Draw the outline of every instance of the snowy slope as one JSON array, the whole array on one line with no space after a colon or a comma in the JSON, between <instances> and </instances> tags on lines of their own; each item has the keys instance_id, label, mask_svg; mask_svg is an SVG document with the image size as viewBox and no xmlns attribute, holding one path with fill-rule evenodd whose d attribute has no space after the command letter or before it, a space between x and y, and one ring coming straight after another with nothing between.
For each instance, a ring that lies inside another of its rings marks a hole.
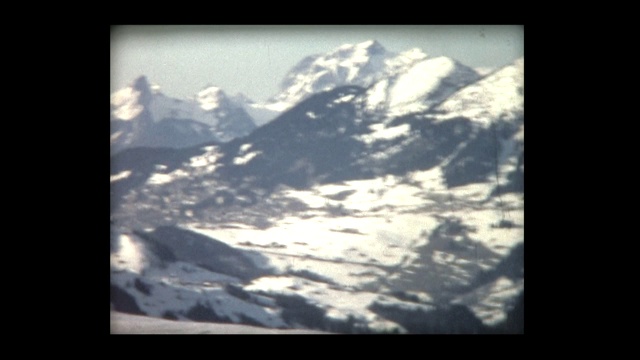
<instances>
[{"instance_id":1,"label":"snowy slope","mask_svg":"<svg viewBox=\"0 0 640 360\"><path fill-rule=\"evenodd\" d=\"M229 302L223 286L205 287L220 282L219 275L202 269L180 270L186 263L177 263L161 271L153 270L144 273L147 284L170 284L162 279L175 278L173 286L181 288L195 274L200 274L190 290L159 292L150 300L137 296L146 315L159 316L168 312L183 320L193 307L201 303L215 310L216 314L237 321L241 311L265 325L277 319L293 327L297 323L285 320L286 309L280 305L275 312L260 310L260 304L282 304L282 298L301 296L310 308L320 313L324 322L353 323L351 331L408 331L400 320L392 321L384 317L387 311L416 311L437 312L440 305L462 295L459 302L488 326L505 317L522 287L522 280L513 291L503 292L504 286L487 287L480 297L466 296L474 279L482 273L496 267L523 239L523 203L519 194L503 194L498 198L490 196L497 186L493 181L483 182L447 189L442 167L438 166L429 170L416 171L400 176L388 175L367 180L353 180L314 186L305 190L281 188L252 206L229 193L213 196L213 207L203 208L194 207L177 220L187 229L224 242L233 248L261 254L257 263L270 268L271 273L246 282L226 277L226 281L237 285L250 294L264 297L262 302L243 304L234 298ZM199 172L208 165L184 168L186 179L194 175L206 183L207 172ZM183 208L186 198L167 197L163 200L169 208ZM217 160L212 149L191 159L192 164L200 164L202 158ZM114 281L123 287L136 280L119 273ZM499 158L508 158L518 150L507 146L502 149ZM177 189L179 179L169 183L152 185L162 187ZM244 153L252 154L252 143L241 146ZM266 226L252 219L253 215L264 217ZM209 214L221 214L217 221L206 220ZM403 300L406 296L420 300L418 305ZM515 226L499 226L505 219ZM179 297L181 301L173 306L170 300ZM141 219L140 202L135 208Z\"/></svg>"},{"instance_id":2,"label":"snowy slope","mask_svg":"<svg viewBox=\"0 0 640 360\"><path fill-rule=\"evenodd\" d=\"M283 204L295 202L303 203L271 219L272 223L267 229L256 228L239 213L235 220L217 224L196 222L185 223L185 228L225 242L233 248L259 253L263 264L271 269L272 275L261 276L247 283L224 275L213 273L179 261L160 271L153 267L142 274L146 283L163 290L155 290L151 299L133 292L144 314L160 317L168 312L180 319L189 319L185 314L200 303L214 309L217 315L238 323L242 313L266 326L285 325L283 307L263 307L264 304L280 304L278 296L301 297L311 306L321 312L325 322L353 322L366 331L408 331L399 324L370 309L375 304L385 309L399 307L405 311L437 311L437 306L461 295L459 301L489 326L504 318L523 287L523 280L506 293L505 286L512 287L513 280L479 290L482 296L464 295L474 278L495 266L523 241L523 218L521 198L517 195L503 195L501 199L485 200L495 185L488 183L447 190L442 181L440 169L411 173L408 178L388 176L384 178L324 185L301 191L285 189L268 197L270 202ZM262 302L244 302L226 293L224 284L234 283L252 296L263 297ZM136 280L129 272L112 274L112 281L124 288ZM418 298L421 305L404 304L397 294ZM506 215L514 227L498 227ZM123 247L122 258L133 258L130 251ZM226 212L237 211L227 207Z\"/></svg>"},{"instance_id":3,"label":"snowy slope","mask_svg":"<svg viewBox=\"0 0 640 360\"><path fill-rule=\"evenodd\" d=\"M472 85L462 89L438 106L438 110L444 114L440 118L445 119L457 116L464 116L477 122L487 124L494 119L501 119L507 121L511 121L522 116L524 107L524 58L520 58L513 63L489 75Z\"/></svg>"},{"instance_id":4,"label":"snowy slope","mask_svg":"<svg viewBox=\"0 0 640 360\"><path fill-rule=\"evenodd\" d=\"M478 80L480 76L474 70L446 57L437 57L424 60L414 63L403 72L395 76L386 78L373 86L367 100L369 111L386 111L389 116L398 116L426 110L432 105L444 100L456 90Z\"/></svg>"},{"instance_id":5,"label":"snowy slope","mask_svg":"<svg viewBox=\"0 0 640 360\"><path fill-rule=\"evenodd\" d=\"M285 323L280 318L277 310L251 303L229 293L228 286L241 283L239 279L232 276L213 272L193 264L193 260L180 254L176 257L167 247L151 242L132 234L114 234L117 250L111 254L112 273L111 280L112 292L125 293L137 305L133 308L126 306L125 295L111 299L115 304L116 310L146 314L150 316L187 320L206 321L216 321L237 323L241 322L275 328L285 327Z\"/></svg>"},{"instance_id":6,"label":"snowy slope","mask_svg":"<svg viewBox=\"0 0 640 360\"><path fill-rule=\"evenodd\" d=\"M252 326L231 324L209 323L185 321L175 321L143 316L129 314L112 311L110 316L111 318L111 328L110 330L112 334L221 334L317 334L327 334L329 333L319 331L302 329L282 330Z\"/></svg>"}]
</instances>

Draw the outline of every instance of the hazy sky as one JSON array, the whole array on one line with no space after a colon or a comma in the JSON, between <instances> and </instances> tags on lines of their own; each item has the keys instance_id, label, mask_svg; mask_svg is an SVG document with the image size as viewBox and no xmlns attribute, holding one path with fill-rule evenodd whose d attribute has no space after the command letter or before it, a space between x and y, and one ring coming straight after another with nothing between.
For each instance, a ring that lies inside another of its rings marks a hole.
<instances>
[{"instance_id":1,"label":"hazy sky","mask_svg":"<svg viewBox=\"0 0 640 360\"><path fill-rule=\"evenodd\" d=\"M430 56L448 56L472 67L498 67L506 65L524 54L524 26L490 25L465 26L455 25L354 25L328 26L324 25L198 26L144 26L114 26L111 32L111 92L129 85L137 76L146 75L150 82L158 84L166 95L181 98L191 97L208 84L220 87L230 96L240 92L257 101L265 100L278 92L280 84L287 72L299 61L309 55L327 52L347 43L353 44L374 39L389 51L398 52L418 47Z\"/></svg>"}]
</instances>

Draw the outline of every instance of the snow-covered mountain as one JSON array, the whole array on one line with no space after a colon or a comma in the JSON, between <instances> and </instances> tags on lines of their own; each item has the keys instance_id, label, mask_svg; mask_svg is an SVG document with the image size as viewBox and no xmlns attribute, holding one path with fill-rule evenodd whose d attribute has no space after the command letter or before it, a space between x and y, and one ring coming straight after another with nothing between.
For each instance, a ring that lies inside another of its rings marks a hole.
<instances>
[{"instance_id":1,"label":"snow-covered mountain","mask_svg":"<svg viewBox=\"0 0 640 360\"><path fill-rule=\"evenodd\" d=\"M512 121L523 116L524 106L524 58L518 58L514 63L488 75L480 81L464 88L438 106L437 110L445 115L440 118L445 119L461 115L478 122L489 123L497 119L502 119L506 121Z\"/></svg>"},{"instance_id":2,"label":"snow-covered mountain","mask_svg":"<svg viewBox=\"0 0 640 360\"><path fill-rule=\"evenodd\" d=\"M273 120L239 139L182 149L127 149L112 157L111 179L112 211L111 266L112 306L118 311L179 320L237 323L270 328L309 329L343 333L523 333L524 265L524 124L523 59L483 77L452 59L419 57L396 67L398 71L376 79L367 87L353 85L336 87L307 96ZM362 47L344 46L345 54L365 53L382 58L374 43ZM319 58L307 60L306 69Z\"/></svg>"},{"instance_id":3,"label":"snow-covered mountain","mask_svg":"<svg viewBox=\"0 0 640 360\"><path fill-rule=\"evenodd\" d=\"M265 103L245 103L245 109L253 115L259 125L265 123L280 113L291 108L313 94L347 85L355 85L367 88L376 83L370 91L370 107L378 109L383 106L395 115L426 109L431 105L443 99L457 89L478 79L480 75L474 70L446 57L429 58L422 50L415 48L399 53L394 53L387 50L378 42L372 40L356 44L346 44L327 53L309 56L301 61L289 71L281 85L281 91Z\"/></svg>"},{"instance_id":4,"label":"snow-covered mountain","mask_svg":"<svg viewBox=\"0 0 640 360\"><path fill-rule=\"evenodd\" d=\"M339 86L348 85L354 85L367 86L381 77L388 75L390 64L395 64L394 54L390 53L375 41L369 41L353 45L347 44L325 54L310 56L299 62L285 77L281 85L281 92L273 98L271 107L280 110L286 110L312 94L332 89ZM426 57L427 56L417 50L409 60L413 60Z\"/></svg>"},{"instance_id":5,"label":"snow-covered mountain","mask_svg":"<svg viewBox=\"0 0 640 360\"><path fill-rule=\"evenodd\" d=\"M367 106L370 111L380 111L385 112L390 116L397 116L426 110L445 99L455 91L478 80L481 76L474 70L465 66L454 60L446 57L438 57L425 59L408 66L401 72L385 78L371 87L367 99Z\"/></svg>"},{"instance_id":6,"label":"snow-covered mountain","mask_svg":"<svg viewBox=\"0 0 640 360\"><path fill-rule=\"evenodd\" d=\"M210 86L200 91L193 100L188 99L182 100L169 97L163 94L157 85L152 86L144 75L134 81L132 85L117 91L111 95L111 141L112 153L127 148L144 146L159 147L186 147L213 141L225 142L237 137L246 135L256 127L253 120L241 107L227 97L220 88Z\"/></svg>"}]
</instances>

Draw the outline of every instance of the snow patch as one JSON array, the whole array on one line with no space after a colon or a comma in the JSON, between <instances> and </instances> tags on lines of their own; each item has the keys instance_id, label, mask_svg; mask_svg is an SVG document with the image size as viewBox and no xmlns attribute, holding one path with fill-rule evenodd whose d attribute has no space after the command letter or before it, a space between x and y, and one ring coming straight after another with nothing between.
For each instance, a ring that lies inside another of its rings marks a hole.
<instances>
[{"instance_id":1,"label":"snow patch","mask_svg":"<svg viewBox=\"0 0 640 360\"><path fill-rule=\"evenodd\" d=\"M349 94L344 96L343 96L339 98L334 101L335 104L343 103L351 101L355 96L355 94Z\"/></svg>"},{"instance_id":2,"label":"snow patch","mask_svg":"<svg viewBox=\"0 0 640 360\"><path fill-rule=\"evenodd\" d=\"M291 276L271 276L260 278L254 281L244 288L246 291L271 294L301 295L311 303L326 310L328 310L326 314L327 317L345 321L349 316L369 322L374 321L381 321L379 317L368 309L369 305L378 298L378 294L367 292L352 292L332 288L327 284L314 282L309 280Z\"/></svg>"},{"instance_id":3,"label":"snow patch","mask_svg":"<svg viewBox=\"0 0 640 360\"><path fill-rule=\"evenodd\" d=\"M294 105L289 103L282 101L278 102L264 105L264 108L271 111L279 113L281 113Z\"/></svg>"},{"instance_id":4,"label":"snow patch","mask_svg":"<svg viewBox=\"0 0 640 360\"><path fill-rule=\"evenodd\" d=\"M111 255L111 266L117 269L133 271L135 273L139 273L148 265L143 252L143 247L128 234L121 234L118 236L119 250L115 253Z\"/></svg>"},{"instance_id":5,"label":"snow patch","mask_svg":"<svg viewBox=\"0 0 640 360\"><path fill-rule=\"evenodd\" d=\"M123 131L118 131L116 132L110 136L110 142L112 143L118 139L123 133Z\"/></svg>"},{"instance_id":6,"label":"snow patch","mask_svg":"<svg viewBox=\"0 0 640 360\"><path fill-rule=\"evenodd\" d=\"M209 165L216 162L217 158L218 157L210 155L208 156L199 156L191 158L190 165L192 167L201 167Z\"/></svg>"},{"instance_id":7,"label":"snow patch","mask_svg":"<svg viewBox=\"0 0 640 360\"><path fill-rule=\"evenodd\" d=\"M180 169L168 174L159 173L155 173L147 180L147 184L152 185L160 185L164 184L169 183L179 178L187 177L190 174Z\"/></svg>"},{"instance_id":8,"label":"snow patch","mask_svg":"<svg viewBox=\"0 0 640 360\"><path fill-rule=\"evenodd\" d=\"M368 127L372 132L368 134L364 134L356 137L357 139L367 144L371 144L377 141L382 140L391 140L401 136L405 136L409 135L410 131L410 124L403 124L390 128L386 128L384 124L374 124Z\"/></svg>"},{"instance_id":9,"label":"snow patch","mask_svg":"<svg viewBox=\"0 0 640 360\"><path fill-rule=\"evenodd\" d=\"M169 174L155 173L147 180L147 183L151 185L159 185L168 183L172 181L173 181L173 177Z\"/></svg>"},{"instance_id":10,"label":"snow patch","mask_svg":"<svg viewBox=\"0 0 640 360\"><path fill-rule=\"evenodd\" d=\"M116 118L127 121L131 120L140 114L144 110L143 106L138 103L140 92L135 90L131 87L126 87L111 94L111 105L115 107L113 113Z\"/></svg>"},{"instance_id":11,"label":"snow patch","mask_svg":"<svg viewBox=\"0 0 640 360\"><path fill-rule=\"evenodd\" d=\"M252 146L252 144L248 143L249 144L244 144L240 146L240 152L242 153L246 153L246 151L248 151Z\"/></svg>"},{"instance_id":12,"label":"snow patch","mask_svg":"<svg viewBox=\"0 0 640 360\"><path fill-rule=\"evenodd\" d=\"M444 56L439 58L426 60L415 65L407 72L398 78L390 92L390 107L398 106L399 104L416 102L437 88L440 84L441 78L453 71L454 65L452 61Z\"/></svg>"},{"instance_id":13,"label":"snow patch","mask_svg":"<svg viewBox=\"0 0 640 360\"><path fill-rule=\"evenodd\" d=\"M243 156L239 156L234 158L233 163L236 165L244 165L251 161L254 158L262 153L262 151L254 151Z\"/></svg>"},{"instance_id":14,"label":"snow patch","mask_svg":"<svg viewBox=\"0 0 640 360\"><path fill-rule=\"evenodd\" d=\"M133 171L127 170L126 170L114 175L111 175L110 178L110 182L113 182L121 180L126 178L130 176L132 172Z\"/></svg>"}]
</instances>

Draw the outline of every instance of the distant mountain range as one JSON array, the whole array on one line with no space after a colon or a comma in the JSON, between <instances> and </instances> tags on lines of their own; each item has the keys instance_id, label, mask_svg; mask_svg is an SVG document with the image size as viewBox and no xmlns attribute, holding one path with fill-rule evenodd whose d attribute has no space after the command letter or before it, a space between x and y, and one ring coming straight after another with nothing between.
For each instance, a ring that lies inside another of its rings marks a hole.
<instances>
[{"instance_id":1,"label":"distant mountain range","mask_svg":"<svg viewBox=\"0 0 640 360\"><path fill-rule=\"evenodd\" d=\"M282 91L264 104L255 104L244 96L228 97L218 88L209 87L198 94L194 103L170 100L152 88L144 77L112 96L111 221L111 266L112 306L117 311L182 320L236 323L273 328L298 328L351 333L505 333L523 332L524 266L524 58L501 69L482 74L447 57L430 58L418 49L392 55L374 40L354 45L345 45L327 54L307 57L289 72L282 84ZM249 114L260 109L280 114L257 127Z\"/></svg>"},{"instance_id":2,"label":"distant mountain range","mask_svg":"<svg viewBox=\"0 0 640 360\"><path fill-rule=\"evenodd\" d=\"M165 96L157 85L151 86L145 75L135 79L131 86L116 91L111 97L111 143L112 154L124 148L145 146L182 148L212 141L224 142L247 135L257 126L265 124L311 95L346 85L355 85L367 88L376 83L371 95L370 106L386 106L394 109L398 113L415 110L403 108L420 103L422 107L436 102L462 85L476 80L480 75L473 70L451 59L442 57L430 58L419 49L415 48L397 54L388 51L374 40L352 45L346 44L331 52L307 57L291 69L282 82L280 92L266 102L258 103L241 94L230 97L220 88L209 85L196 94L193 99L177 99ZM415 102L421 97L427 102Z\"/></svg>"},{"instance_id":3,"label":"distant mountain range","mask_svg":"<svg viewBox=\"0 0 640 360\"><path fill-rule=\"evenodd\" d=\"M153 90L145 76L141 76L130 86L115 92L111 97L111 149L113 154L125 148L142 147L163 147L182 148L209 142L224 142L249 133L257 126L243 108L230 99L221 89L212 86L204 89L198 93L195 100L181 100L168 97L161 93L156 86Z\"/></svg>"}]
</instances>

